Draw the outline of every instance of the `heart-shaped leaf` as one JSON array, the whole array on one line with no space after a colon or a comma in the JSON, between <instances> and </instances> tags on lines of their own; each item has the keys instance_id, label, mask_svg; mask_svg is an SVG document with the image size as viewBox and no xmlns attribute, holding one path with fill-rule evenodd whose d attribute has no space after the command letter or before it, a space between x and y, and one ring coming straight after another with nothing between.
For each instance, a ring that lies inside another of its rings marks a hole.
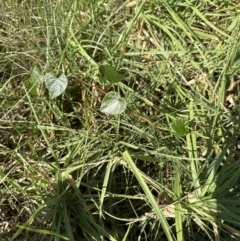
<instances>
[{"instance_id":1,"label":"heart-shaped leaf","mask_svg":"<svg viewBox=\"0 0 240 241\"><path fill-rule=\"evenodd\" d=\"M31 77L31 81L35 83L36 81L38 84L42 84L44 81L44 77L42 76L40 71L38 67L36 66L34 66L31 71L30 75Z\"/></svg>"},{"instance_id":2,"label":"heart-shaped leaf","mask_svg":"<svg viewBox=\"0 0 240 241\"><path fill-rule=\"evenodd\" d=\"M41 74L40 69L39 71L38 67L34 66L31 70L30 74L30 78L26 81L25 85L28 92L29 92L30 96L34 97L38 97L39 95L39 86L43 81L44 78L43 77Z\"/></svg>"},{"instance_id":3,"label":"heart-shaped leaf","mask_svg":"<svg viewBox=\"0 0 240 241\"><path fill-rule=\"evenodd\" d=\"M102 101L102 103L100 109L103 113L115 115L120 114L124 112L126 108L126 101L120 97L120 95L116 92L110 92L106 94Z\"/></svg>"},{"instance_id":4,"label":"heart-shaped leaf","mask_svg":"<svg viewBox=\"0 0 240 241\"><path fill-rule=\"evenodd\" d=\"M99 70L102 76L99 78L99 82L102 84L111 84L119 82L123 80L125 76L119 73L110 66L108 65L103 65L99 67Z\"/></svg>"},{"instance_id":5,"label":"heart-shaped leaf","mask_svg":"<svg viewBox=\"0 0 240 241\"><path fill-rule=\"evenodd\" d=\"M53 73L50 72L45 75L45 84L47 88L49 91L49 98L52 99L56 98L64 92L66 88L68 83L67 78L65 75L66 74L60 74L62 75L57 78L55 77Z\"/></svg>"}]
</instances>

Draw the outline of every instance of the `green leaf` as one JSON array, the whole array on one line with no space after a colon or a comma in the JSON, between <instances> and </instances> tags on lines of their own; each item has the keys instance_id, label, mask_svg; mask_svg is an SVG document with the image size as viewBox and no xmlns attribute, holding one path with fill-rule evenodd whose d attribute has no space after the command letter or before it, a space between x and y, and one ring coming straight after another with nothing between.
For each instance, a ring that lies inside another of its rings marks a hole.
<instances>
[{"instance_id":1,"label":"green leaf","mask_svg":"<svg viewBox=\"0 0 240 241\"><path fill-rule=\"evenodd\" d=\"M179 119L175 121L172 124L172 128L175 132L181 136L184 136L188 134L189 133L188 122L186 119Z\"/></svg>"},{"instance_id":2,"label":"green leaf","mask_svg":"<svg viewBox=\"0 0 240 241\"><path fill-rule=\"evenodd\" d=\"M30 74L30 79L26 81L26 83L25 85L27 90L32 97L38 97L39 95L39 85L43 82L43 78L39 69L35 66L34 66L31 71Z\"/></svg>"},{"instance_id":3,"label":"green leaf","mask_svg":"<svg viewBox=\"0 0 240 241\"><path fill-rule=\"evenodd\" d=\"M56 98L64 92L66 88L68 83L67 78L63 73L60 77L56 78L53 73L50 72L45 75L45 84L47 88L49 91L49 98L52 99Z\"/></svg>"},{"instance_id":4,"label":"green leaf","mask_svg":"<svg viewBox=\"0 0 240 241\"><path fill-rule=\"evenodd\" d=\"M126 101L120 97L120 95L116 92L110 92L106 94L102 101L102 103L100 109L103 113L115 115L120 114L125 111L126 107Z\"/></svg>"},{"instance_id":5,"label":"green leaf","mask_svg":"<svg viewBox=\"0 0 240 241\"><path fill-rule=\"evenodd\" d=\"M177 239L174 239L172 233L171 234L171 229L161 209L160 205L158 205L158 204L155 197L153 196L152 192L148 186L144 178L144 177L137 167L133 160L128 151L125 151L123 154L123 158L124 160L129 166L131 170L135 176L142 188L146 196L146 198L151 205L153 210L155 211L156 216L160 222L161 223L166 235L168 241L172 241Z\"/></svg>"},{"instance_id":6,"label":"green leaf","mask_svg":"<svg viewBox=\"0 0 240 241\"><path fill-rule=\"evenodd\" d=\"M108 65L103 65L99 67L99 70L102 75L101 77L100 75L99 82L102 84L111 84L119 82L123 80L125 76L119 73L110 66Z\"/></svg>"},{"instance_id":7,"label":"green leaf","mask_svg":"<svg viewBox=\"0 0 240 241\"><path fill-rule=\"evenodd\" d=\"M30 74L32 82L35 82L33 83L37 82L39 84L43 83L44 79L44 77L42 76L40 71L38 67L36 66L35 65L32 69Z\"/></svg>"}]
</instances>

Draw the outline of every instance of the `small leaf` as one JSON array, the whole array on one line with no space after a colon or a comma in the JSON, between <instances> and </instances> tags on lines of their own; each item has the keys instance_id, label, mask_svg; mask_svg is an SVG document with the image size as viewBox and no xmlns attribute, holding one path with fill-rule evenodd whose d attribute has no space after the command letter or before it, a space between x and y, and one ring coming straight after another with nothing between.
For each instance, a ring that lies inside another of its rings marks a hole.
<instances>
[{"instance_id":1,"label":"small leaf","mask_svg":"<svg viewBox=\"0 0 240 241\"><path fill-rule=\"evenodd\" d=\"M103 113L115 115L120 114L124 112L126 108L126 101L120 97L120 95L116 92L110 92L106 94L102 101L102 103L100 109Z\"/></svg>"},{"instance_id":2,"label":"small leaf","mask_svg":"<svg viewBox=\"0 0 240 241\"><path fill-rule=\"evenodd\" d=\"M39 96L38 85L36 81L35 83L30 79L25 82L25 86L27 90L30 95L30 96L34 97L38 97Z\"/></svg>"},{"instance_id":3,"label":"small leaf","mask_svg":"<svg viewBox=\"0 0 240 241\"><path fill-rule=\"evenodd\" d=\"M123 75L119 73L110 66L108 65L103 65L99 67L99 70L102 75L99 79L100 83L103 84L111 84L119 82L123 80L124 79L124 75Z\"/></svg>"},{"instance_id":4,"label":"small leaf","mask_svg":"<svg viewBox=\"0 0 240 241\"><path fill-rule=\"evenodd\" d=\"M172 128L175 132L181 136L187 135L189 133L188 122L186 119L180 119L173 122L175 123L172 123Z\"/></svg>"},{"instance_id":5,"label":"small leaf","mask_svg":"<svg viewBox=\"0 0 240 241\"><path fill-rule=\"evenodd\" d=\"M25 86L30 95L30 96L34 97L38 97L39 95L39 86L42 82L42 77L39 69L35 66L31 69L30 76L30 78L26 81Z\"/></svg>"},{"instance_id":6,"label":"small leaf","mask_svg":"<svg viewBox=\"0 0 240 241\"><path fill-rule=\"evenodd\" d=\"M67 78L64 73L60 77L56 78L51 72L45 75L45 84L47 88L49 91L49 98L52 99L56 98L64 92L66 88L68 83Z\"/></svg>"},{"instance_id":7,"label":"small leaf","mask_svg":"<svg viewBox=\"0 0 240 241\"><path fill-rule=\"evenodd\" d=\"M36 82L38 82L38 84L42 84L44 80L44 77L42 76L40 71L38 67L36 66L34 66L31 71L30 76L31 76L31 80L35 83Z\"/></svg>"}]
</instances>

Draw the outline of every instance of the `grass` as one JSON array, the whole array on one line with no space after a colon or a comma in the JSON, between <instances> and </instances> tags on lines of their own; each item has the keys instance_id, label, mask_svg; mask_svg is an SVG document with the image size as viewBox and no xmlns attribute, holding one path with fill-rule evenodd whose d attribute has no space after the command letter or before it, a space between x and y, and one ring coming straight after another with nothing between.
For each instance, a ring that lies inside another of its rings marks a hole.
<instances>
[{"instance_id":1,"label":"grass","mask_svg":"<svg viewBox=\"0 0 240 241\"><path fill-rule=\"evenodd\" d=\"M6 0L1 6L0 73L0 187L0 240L72 240L166 240L170 241L195 240L238 240L240 236L239 181L240 170L239 147L239 30L240 26L238 1L200 1L188 0L173 2L162 0L125 1L103 0L76 1L26 1ZM50 71L58 75L64 72L69 82L66 91L56 99L49 100L46 88L42 85L34 97L27 86L34 66L38 67L43 75ZM119 116L106 115L100 111L101 99L110 91L118 91L127 103L127 110ZM126 77L121 83L105 86L100 85L98 67L107 63Z\"/></svg>"}]
</instances>

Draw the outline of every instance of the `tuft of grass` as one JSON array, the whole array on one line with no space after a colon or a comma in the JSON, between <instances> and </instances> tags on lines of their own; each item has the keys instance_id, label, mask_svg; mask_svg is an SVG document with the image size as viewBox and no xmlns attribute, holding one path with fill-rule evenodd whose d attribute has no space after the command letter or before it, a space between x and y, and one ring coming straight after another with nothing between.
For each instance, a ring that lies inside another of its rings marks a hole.
<instances>
[{"instance_id":1,"label":"tuft of grass","mask_svg":"<svg viewBox=\"0 0 240 241\"><path fill-rule=\"evenodd\" d=\"M90 240L178 240L239 240L240 233L239 191L240 187L239 132L239 3L235 1L192 1L188 0L172 2L163 0L139 1L94 0L88 1L25 1L7 0L1 5L0 73L0 240ZM67 76L68 84L66 91L54 100L49 100L46 88L41 84L37 89L33 84L29 89L29 80L36 67L42 75L51 72L58 77L62 72ZM127 101L127 110L119 116L105 115L100 110L101 102L108 91L118 92ZM99 80L99 66L110 66L121 74L122 82L103 86Z\"/></svg>"}]
</instances>

